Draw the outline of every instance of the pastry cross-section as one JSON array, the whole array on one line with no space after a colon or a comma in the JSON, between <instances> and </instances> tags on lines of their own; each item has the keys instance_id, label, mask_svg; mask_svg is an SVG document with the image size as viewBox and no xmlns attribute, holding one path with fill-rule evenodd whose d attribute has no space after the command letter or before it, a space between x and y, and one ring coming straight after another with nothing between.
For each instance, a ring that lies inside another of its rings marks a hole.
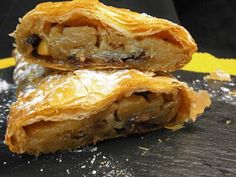
<instances>
[{"instance_id":1,"label":"pastry cross-section","mask_svg":"<svg viewBox=\"0 0 236 177\"><path fill-rule=\"evenodd\" d=\"M13 152L35 154L54 152L60 150L76 148L91 144L108 139L151 131L162 128L176 129L185 122L192 120L194 121L198 115L202 113L206 107L210 105L210 101L208 93L204 91L195 92L184 83L178 81L172 77L166 76L156 75L150 72L142 72L135 70L106 70L101 71L91 70L77 70L73 72L65 73L61 73L53 71L45 71L39 75L35 70L31 77L27 77L31 70L27 70L27 62L16 68L15 74L15 78L18 82L19 88L17 96L17 100L11 107L8 120L5 142ZM28 64L29 68L33 64Z\"/></svg>"},{"instance_id":2,"label":"pastry cross-section","mask_svg":"<svg viewBox=\"0 0 236 177\"><path fill-rule=\"evenodd\" d=\"M188 31L182 27L169 21L130 11L130 10L107 6L95 0L76 0L78 1L55 2L50 2L39 4L22 18L14 33L12 34L15 40L18 51L26 57L29 61L40 64L46 67L62 70L76 70L82 68L104 69L111 68L123 68L136 69L144 71L172 71L177 69L189 62L193 53L197 50L197 46Z\"/></svg>"}]
</instances>

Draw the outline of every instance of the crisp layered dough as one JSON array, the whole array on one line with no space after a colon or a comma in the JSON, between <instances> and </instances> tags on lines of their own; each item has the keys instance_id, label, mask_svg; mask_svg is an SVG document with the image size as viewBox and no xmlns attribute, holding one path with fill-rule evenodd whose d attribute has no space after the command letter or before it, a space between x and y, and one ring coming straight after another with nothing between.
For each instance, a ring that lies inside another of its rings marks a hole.
<instances>
[{"instance_id":1,"label":"crisp layered dough","mask_svg":"<svg viewBox=\"0 0 236 177\"><path fill-rule=\"evenodd\" d=\"M51 2L39 4L37 7L28 13L22 18L13 35L16 40L17 49L30 61L41 64L46 67L62 70L75 70L79 68L94 68L98 69L111 68L131 68L148 71L170 71L181 67L188 62L189 62L193 53L197 48L195 43L191 36L184 28L166 20L156 18L143 14L132 12L126 9L122 9L106 6L96 0L79 0L77 1L57 2L55 3Z\"/></svg>"},{"instance_id":2,"label":"crisp layered dough","mask_svg":"<svg viewBox=\"0 0 236 177\"><path fill-rule=\"evenodd\" d=\"M5 142L9 147L12 152L36 154L54 152L59 150L68 149L79 147L107 139L138 133L152 131L163 127L175 129L187 121L192 120L194 121L198 115L202 113L206 107L210 105L209 94L205 91L195 92L185 84L167 76L157 76L150 72L145 73L135 70L110 70L105 71L85 70L79 70L67 73L63 73L47 72L47 74L35 75L29 78L24 76L30 73L25 64L15 70L15 77L20 85L24 83L17 96L17 101L11 106L5 139ZM30 79L29 82L24 81Z\"/></svg>"}]
</instances>

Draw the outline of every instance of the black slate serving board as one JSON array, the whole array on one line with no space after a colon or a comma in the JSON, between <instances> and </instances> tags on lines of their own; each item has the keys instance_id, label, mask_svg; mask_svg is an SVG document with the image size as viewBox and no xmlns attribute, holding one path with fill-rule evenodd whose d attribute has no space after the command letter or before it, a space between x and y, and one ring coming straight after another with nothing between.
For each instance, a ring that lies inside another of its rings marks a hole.
<instances>
[{"instance_id":1,"label":"black slate serving board","mask_svg":"<svg viewBox=\"0 0 236 177\"><path fill-rule=\"evenodd\" d=\"M0 177L10 176L23 177L33 177L47 176L51 177L68 176L157 176L187 176L207 176L212 177L217 176L236 176L236 98L229 95L229 90L236 90L236 77L233 77L231 82L207 81L203 81L203 74L180 71L174 73L178 79L186 82L196 89L206 89L212 94L212 104L200 118L194 123L187 123L184 128L175 132L163 129L155 132L137 136L132 136L125 138L120 138L99 143L95 146L90 146L83 149L78 149L70 152L66 151L36 157L27 155L20 155L12 154L3 143L6 126L6 120L10 105L15 99L15 87L12 81L12 74L13 68L0 70L0 78L10 83L9 88L0 92ZM200 48L205 51L214 51L217 47L217 54L223 56L233 57L232 54L236 55L234 42L228 44L226 40L217 37L225 35L229 34L230 30L226 30L218 27L223 20L215 19L208 16L204 8L208 10L215 7L213 1L209 2L202 0L194 2L194 7L191 2L186 7L186 1L182 0L176 0L175 2L181 23L188 27L189 30L194 32L192 35L198 39ZM0 8L0 36L1 40L0 47L0 57L6 57L10 55L11 51L12 40L6 35L14 30L18 17L22 15L36 4L43 1L21 0L20 5L18 0L2 0ZM166 18L179 23L173 4L171 0L138 0L130 1L126 0L108 1L103 0L106 3L121 7L125 7L152 15ZM220 16L217 9L208 13L217 15L224 19L224 15L230 16L230 10ZM218 0L214 2L222 7L226 6L224 1ZM212 26L204 29L204 25L209 19ZM195 12L196 8L202 9L200 14ZM230 41L236 41L234 36L231 36ZM208 34L215 37L215 39L211 37L207 38ZM209 45L216 40L218 41L213 45ZM234 19L232 13L230 19ZM235 28L235 24L229 27ZM228 8L233 8L230 4ZM223 44L226 48L221 48ZM224 30L229 32L225 34ZM230 0L226 2L234 2ZM0 84L4 83L0 80Z\"/></svg>"}]
</instances>

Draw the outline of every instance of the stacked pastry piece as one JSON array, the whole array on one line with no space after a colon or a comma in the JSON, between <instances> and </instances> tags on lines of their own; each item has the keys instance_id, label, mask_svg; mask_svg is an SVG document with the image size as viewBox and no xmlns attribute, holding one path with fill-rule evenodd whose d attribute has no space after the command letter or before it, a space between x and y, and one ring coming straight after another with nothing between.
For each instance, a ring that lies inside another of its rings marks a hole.
<instances>
[{"instance_id":1,"label":"stacked pastry piece","mask_svg":"<svg viewBox=\"0 0 236 177\"><path fill-rule=\"evenodd\" d=\"M42 3L23 17L13 34L16 41L17 50L15 54L18 64L14 73L15 80L18 85L17 100L11 107L5 141L11 151L18 153L25 153L36 154L54 152L58 150L69 149L83 146L107 139L156 130L164 127L174 129L178 128L185 122L196 119L210 103L208 93L204 91L195 92L184 83L177 80L165 72L176 70L188 62L189 62L193 53L197 48L195 43L189 33L182 27L163 19L158 19L144 14L140 14L124 9L120 9L103 5L96 0L80 0L76 1Z\"/></svg>"}]
</instances>

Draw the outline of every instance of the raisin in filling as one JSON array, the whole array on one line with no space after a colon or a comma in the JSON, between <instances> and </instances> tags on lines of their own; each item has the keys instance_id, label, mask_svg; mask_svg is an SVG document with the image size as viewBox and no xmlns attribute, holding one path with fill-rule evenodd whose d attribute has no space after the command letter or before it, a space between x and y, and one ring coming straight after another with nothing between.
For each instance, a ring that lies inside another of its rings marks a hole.
<instances>
[{"instance_id":1,"label":"raisin in filling","mask_svg":"<svg viewBox=\"0 0 236 177\"><path fill-rule=\"evenodd\" d=\"M38 35L34 34L32 34L26 39L26 43L30 44L33 48L36 48L39 44L41 40L41 39Z\"/></svg>"}]
</instances>

